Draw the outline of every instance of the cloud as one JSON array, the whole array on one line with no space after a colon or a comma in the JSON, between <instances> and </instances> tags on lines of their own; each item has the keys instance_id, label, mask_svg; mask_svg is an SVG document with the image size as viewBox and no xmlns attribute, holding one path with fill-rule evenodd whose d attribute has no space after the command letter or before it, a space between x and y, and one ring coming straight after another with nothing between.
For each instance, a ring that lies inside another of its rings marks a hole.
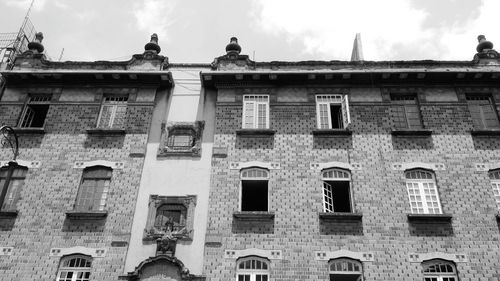
<instances>
[{"instance_id":1,"label":"cloud","mask_svg":"<svg viewBox=\"0 0 500 281\"><path fill-rule=\"evenodd\" d=\"M141 30L146 31L150 33L157 33L161 40L168 40L168 28L173 24L172 15L174 10L177 4L177 0L175 1L153 0L143 0L139 2L141 3L136 3L134 9L134 15L137 21L138 28Z\"/></svg>"},{"instance_id":2,"label":"cloud","mask_svg":"<svg viewBox=\"0 0 500 281\"><path fill-rule=\"evenodd\" d=\"M258 27L268 33L275 34L286 34L289 41L301 40L306 47L300 52L308 54L316 59L337 60L349 60L352 48L353 40L356 33L361 32L364 51L365 60L381 60L444 59L456 59L469 60L474 54L474 50L477 43L474 39L477 35L471 35L472 30L482 29L492 35L496 33L494 29L498 24L496 12L500 10L500 1L490 0L485 0L477 18L465 20L448 26L430 27L424 27L429 17L428 11L414 7L410 0L391 0L371 1L357 0L345 1L323 0L310 0L306 2L298 0L254 0L254 18ZM449 13L453 13L453 7L449 7Z\"/></svg>"},{"instance_id":3,"label":"cloud","mask_svg":"<svg viewBox=\"0 0 500 281\"><path fill-rule=\"evenodd\" d=\"M33 4L33 10L38 11L42 11L50 1L53 5L60 9L65 9L69 8L68 3L62 0L36 0ZM22 9L28 10L31 4L32 0L6 0L5 4L8 6L15 7Z\"/></svg>"}]
</instances>

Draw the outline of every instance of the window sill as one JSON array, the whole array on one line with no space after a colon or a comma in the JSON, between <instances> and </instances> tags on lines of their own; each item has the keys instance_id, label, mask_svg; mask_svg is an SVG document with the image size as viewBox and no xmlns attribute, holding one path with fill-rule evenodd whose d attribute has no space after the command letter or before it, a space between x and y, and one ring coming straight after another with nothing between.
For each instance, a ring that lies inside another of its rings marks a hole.
<instances>
[{"instance_id":1,"label":"window sill","mask_svg":"<svg viewBox=\"0 0 500 281\"><path fill-rule=\"evenodd\" d=\"M0 218L13 218L17 217L18 213L18 211L16 210L2 210L4 211L0 211Z\"/></svg>"},{"instance_id":2,"label":"window sill","mask_svg":"<svg viewBox=\"0 0 500 281\"><path fill-rule=\"evenodd\" d=\"M200 148L196 146L186 150L179 150L173 149L169 147L160 148L157 157L201 157L201 150Z\"/></svg>"},{"instance_id":3,"label":"window sill","mask_svg":"<svg viewBox=\"0 0 500 281\"><path fill-rule=\"evenodd\" d=\"M447 222L451 222L452 218L452 214L407 214L408 220L408 221L413 222L441 222L445 223Z\"/></svg>"},{"instance_id":4,"label":"window sill","mask_svg":"<svg viewBox=\"0 0 500 281\"><path fill-rule=\"evenodd\" d=\"M236 135L243 136L274 136L276 132L276 130L268 129L240 129L236 130Z\"/></svg>"},{"instance_id":5,"label":"window sill","mask_svg":"<svg viewBox=\"0 0 500 281\"><path fill-rule=\"evenodd\" d=\"M348 136L352 135L352 131L351 131L348 129L314 129L311 133L315 136Z\"/></svg>"},{"instance_id":6,"label":"window sill","mask_svg":"<svg viewBox=\"0 0 500 281\"><path fill-rule=\"evenodd\" d=\"M409 137L427 137L432 135L432 130L422 129L394 129L390 132L393 136L404 137L408 136Z\"/></svg>"},{"instance_id":7,"label":"window sill","mask_svg":"<svg viewBox=\"0 0 500 281\"><path fill-rule=\"evenodd\" d=\"M362 219L362 213L357 213L337 212L319 212L319 217L321 220L330 221L348 220L349 221L361 221Z\"/></svg>"},{"instance_id":8,"label":"window sill","mask_svg":"<svg viewBox=\"0 0 500 281\"><path fill-rule=\"evenodd\" d=\"M87 134L92 135L125 135L126 132L125 129L107 128L91 128L93 129L88 129L86 130Z\"/></svg>"},{"instance_id":9,"label":"window sill","mask_svg":"<svg viewBox=\"0 0 500 281\"><path fill-rule=\"evenodd\" d=\"M15 132L16 133L20 135L23 134L45 134L45 129L42 127L16 127L14 128L13 128Z\"/></svg>"},{"instance_id":10,"label":"window sill","mask_svg":"<svg viewBox=\"0 0 500 281\"><path fill-rule=\"evenodd\" d=\"M471 135L474 136L500 136L500 129L475 129L471 130Z\"/></svg>"},{"instance_id":11,"label":"window sill","mask_svg":"<svg viewBox=\"0 0 500 281\"><path fill-rule=\"evenodd\" d=\"M274 212L258 211L241 211L237 212L234 212L233 215L234 218L243 221L266 221L273 220L275 216Z\"/></svg>"},{"instance_id":12,"label":"window sill","mask_svg":"<svg viewBox=\"0 0 500 281\"><path fill-rule=\"evenodd\" d=\"M92 219L103 219L103 218L107 217L108 213L107 211L75 211L71 210L73 211L67 211L65 216L69 219Z\"/></svg>"}]
</instances>

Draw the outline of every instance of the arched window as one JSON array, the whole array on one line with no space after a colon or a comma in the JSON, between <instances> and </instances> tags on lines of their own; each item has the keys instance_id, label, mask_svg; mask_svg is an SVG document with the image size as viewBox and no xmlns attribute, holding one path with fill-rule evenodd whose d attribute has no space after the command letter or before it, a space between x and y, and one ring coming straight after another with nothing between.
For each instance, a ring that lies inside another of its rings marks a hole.
<instances>
[{"instance_id":1,"label":"arched window","mask_svg":"<svg viewBox=\"0 0 500 281\"><path fill-rule=\"evenodd\" d=\"M339 258L330 261L329 266L329 271L330 281L363 281L363 270L361 262L352 259L346 258Z\"/></svg>"},{"instance_id":2,"label":"arched window","mask_svg":"<svg viewBox=\"0 0 500 281\"><path fill-rule=\"evenodd\" d=\"M493 191L494 197L496 201L498 209L500 210L500 170L493 170L495 171L490 171L489 176L491 183L491 184Z\"/></svg>"},{"instance_id":3,"label":"arched window","mask_svg":"<svg viewBox=\"0 0 500 281\"><path fill-rule=\"evenodd\" d=\"M268 190L269 170L261 168L253 167L241 171L241 211L268 211Z\"/></svg>"},{"instance_id":4,"label":"arched window","mask_svg":"<svg viewBox=\"0 0 500 281\"><path fill-rule=\"evenodd\" d=\"M405 171L406 184L411 211L411 213L418 214L441 214L442 212L439 196L433 173L422 169L417 169L413 170Z\"/></svg>"},{"instance_id":5,"label":"arched window","mask_svg":"<svg viewBox=\"0 0 500 281\"><path fill-rule=\"evenodd\" d=\"M0 167L0 211L16 211L16 204L19 198L20 194L28 168L14 164L4 167Z\"/></svg>"},{"instance_id":6,"label":"arched window","mask_svg":"<svg viewBox=\"0 0 500 281\"><path fill-rule=\"evenodd\" d=\"M322 170L323 190L323 194L324 212L353 212L352 195L352 191L350 185L351 177L350 173L346 170L335 168L331 168L333 169Z\"/></svg>"},{"instance_id":7,"label":"arched window","mask_svg":"<svg viewBox=\"0 0 500 281\"><path fill-rule=\"evenodd\" d=\"M86 168L83 172L82 179L76 201L75 206L75 211L103 211L105 206L113 169L103 166L94 166Z\"/></svg>"},{"instance_id":8,"label":"arched window","mask_svg":"<svg viewBox=\"0 0 500 281\"><path fill-rule=\"evenodd\" d=\"M90 274L92 261L90 257L82 255L72 255L62 258L60 263L56 281L90 281Z\"/></svg>"},{"instance_id":9,"label":"arched window","mask_svg":"<svg viewBox=\"0 0 500 281\"><path fill-rule=\"evenodd\" d=\"M458 279L455 265L451 262L446 261L442 260L432 260L428 261L422 262L424 278L424 281L457 281Z\"/></svg>"},{"instance_id":10,"label":"arched window","mask_svg":"<svg viewBox=\"0 0 500 281\"><path fill-rule=\"evenodd\" d=\"M237 262L237 281L269 281L269 261L266 259L252 256L252 257L241 258Z\"/></svg>"}]
</instances>

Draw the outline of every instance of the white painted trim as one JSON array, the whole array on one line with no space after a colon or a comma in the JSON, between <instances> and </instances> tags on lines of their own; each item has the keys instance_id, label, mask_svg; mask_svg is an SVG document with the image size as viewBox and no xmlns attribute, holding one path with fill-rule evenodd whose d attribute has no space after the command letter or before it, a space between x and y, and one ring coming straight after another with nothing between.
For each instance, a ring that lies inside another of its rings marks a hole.
<instances>
[{"instance_id":1,"label":"white painted trim","mask_svg":"<svg viewBox=\"0 0 500 281\"><path fill-rule=\"evenodd\" d=\"M251 161L250 161L248 162L230 162L230 169L234 169L239 170L247 168L256 167L272 170L275 169L280 169L280 163L272 162Z\"/></svg>"},{"instance_id":2,"label":"white painted trim","mask_svg":"<svg viewBox=\"0 0 500 281\"><path fill-rule=\"evenodd\" d=\"M372 252L354 252L349 250L343 249L335 251L315 251L315 260L328 261L332 259L343 258L348 258L361 261L362 262L370 262L374 261L374 253Z\"/></svg>"},{"instance_id":3,"label":"white painted trim","mask_svg":"<svg viewBox=\"0 0 500 281\"><path fill-rule=\"evenodd\" d=\"M477 171L488 171L500 169L500 162L494 162L492 163L474 163L474 165Z\"/></svg>"},{"instance_id":4,"label":"white painted trim","mask_svg":"<svg viewBox=\"0 0 500 281\"><path fill-rule=\"evenodd\" d=\"M0 247L0 256L8 256L12 255L13 251L14 248L12 247Z\"/></svg>"},{"instance_id":5,"label":"white painted trim","mask_svg":"<svg viewBox=\"0 0 500 281\"><path fill-rule=\"evenodd\" d=\"M81 161L75 162L73 168L82 169L83 169L94 166L103 166L108 167L114 169L123 169L125 164L124 162L115 162L104 160L93 160L95 161L90 161L84 162L86 161Z\"/></svg>"},{"instance_id":6,"label":"white painted trim","mask_svg":"<svg viewBox=\"0 0 500 281\"><path fill-rule=\"evenodd\" d=\"M257 256L265 258L267 258L270 260L282 260L283 258L282 251L280 250L266 250L254 248L247 248L249 249L238 250L234 250L226 249L224 252L224 258L229 259L237 259L248 256Z\"/></svg>"},{"instance_id":7,"label":"white painted trim","mask_svg":"<svg viewBox=\"0 0 500 281\"><path fill-rule=\"evenodd\" d=\"M310 163L310 169L321 170L333 168L339 168L351 171L354 170L354 166L348 163L335 161L331 161L333 162L315 163ZM362 166L359 164L356 164L359 165L358 167Z\"/></svg>"},{"instance_id":8,"label":"white painted trim","mask_svg":"<svg viewBox=\"0 0 500 281\"><path fill-rule=\"evenodd\" d=\"M7 161L0 161L0 167L8 166L9 162L14 162L18 164L19 166L23 166L31 169L36 168L40 168L41 166L41 162L39 161L21 160L18 160L14 161L11 160Z\"/></svg>"},{"instance_id":9,"label":"white painted trim","mask_svg":"<svg viewBox=\"0 0 500 281\"><path fill-rule=\"evenodd\" d=\"M425 169L433 171L442 170L446 170L446 166L444 164L440 163L433 163L413 162L409 162L407 163L393 163L392 165L392 169L395 170L399 170L404 171L414 169Z\"/></svg>"},{"instance_id":10,"label":"white painted trim","mask_svg":"<svg viewBox=\"0 0 500 281\"><path fill-rule=\"evenodd\" d=\"M107 254L107 249L105 248L90 248L79 246L75 246L77 247L65 248L51 248L50 251L49 256L54 257L59 257L76 254L81 254L93 257L94 258L98 258L103 257Z\"/></svg>"},{"instance_id":11,"label":"white painted trim","mask_svg":"<svg viewBox=\"0 0 500 281\"><path fill-rule=\"evenodd\" d=\"M441 259L455 262L456 263L464 262L468 262L468 259L466 254L462 253L451 254L442 252L434 252L430 253L409 253L409 261L415 263L422 263L422 262L431 260L436 259Z\"/></svg>"}]
</instances>

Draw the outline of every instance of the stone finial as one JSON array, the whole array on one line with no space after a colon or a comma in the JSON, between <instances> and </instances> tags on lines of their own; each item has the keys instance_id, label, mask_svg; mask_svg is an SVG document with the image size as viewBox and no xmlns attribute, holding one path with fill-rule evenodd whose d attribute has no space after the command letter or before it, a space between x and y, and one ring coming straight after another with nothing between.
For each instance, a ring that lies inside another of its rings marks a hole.
<instances>
[{"instance_id":1,"label":"stone finial","mask_svg":"<svg viewBox=\"0 0 500 281\"><path fill-rule=\"evenodd\" d=\"M155 54L159 54L161 50L161 48L158 44L158 35L155 33L154 32L151 36L151 38L150 42L145 45L145 51L153 51L157 53Z\"/></svg>"},{"instance_id":2,"label":"stone finial","mask_svg":"<svg viewBox=\"0 0 500 281\"><path fill-rule=\"evenodd\" d=\"M479 44L478 44L476 49L479 53L484 51L485 50L489 50L493 49L493 43L489 41L487 41L485 36L484 35L480 35L479 34L478 39Z\"/></svg>"},{"instance_id":3,"label":"stone finial","mask_svg":"<svg viewBox=\"0 0 500 281\"><path fill-rule=\"evenodd\" d=\"M226 47L226 52L228 55L231 54L235 54L239 55L241 51L241 48L239 44L238 43L238 39L235 37L231 37L230 42Z\"/></svg>"},{"instance_id":4,"label":"stone finial","mask_svg":"<svg viewBox=\"0 0 500 281\"><path fill-rule=\"evenodd\" d=\"M38 32L35 34L35 38L32 42L28 43L28 49L33 52L36 53L42 53L44 50L44 46L42 45L42 41L44 37L42 32Z\"/></svg>"}]
</instances>

